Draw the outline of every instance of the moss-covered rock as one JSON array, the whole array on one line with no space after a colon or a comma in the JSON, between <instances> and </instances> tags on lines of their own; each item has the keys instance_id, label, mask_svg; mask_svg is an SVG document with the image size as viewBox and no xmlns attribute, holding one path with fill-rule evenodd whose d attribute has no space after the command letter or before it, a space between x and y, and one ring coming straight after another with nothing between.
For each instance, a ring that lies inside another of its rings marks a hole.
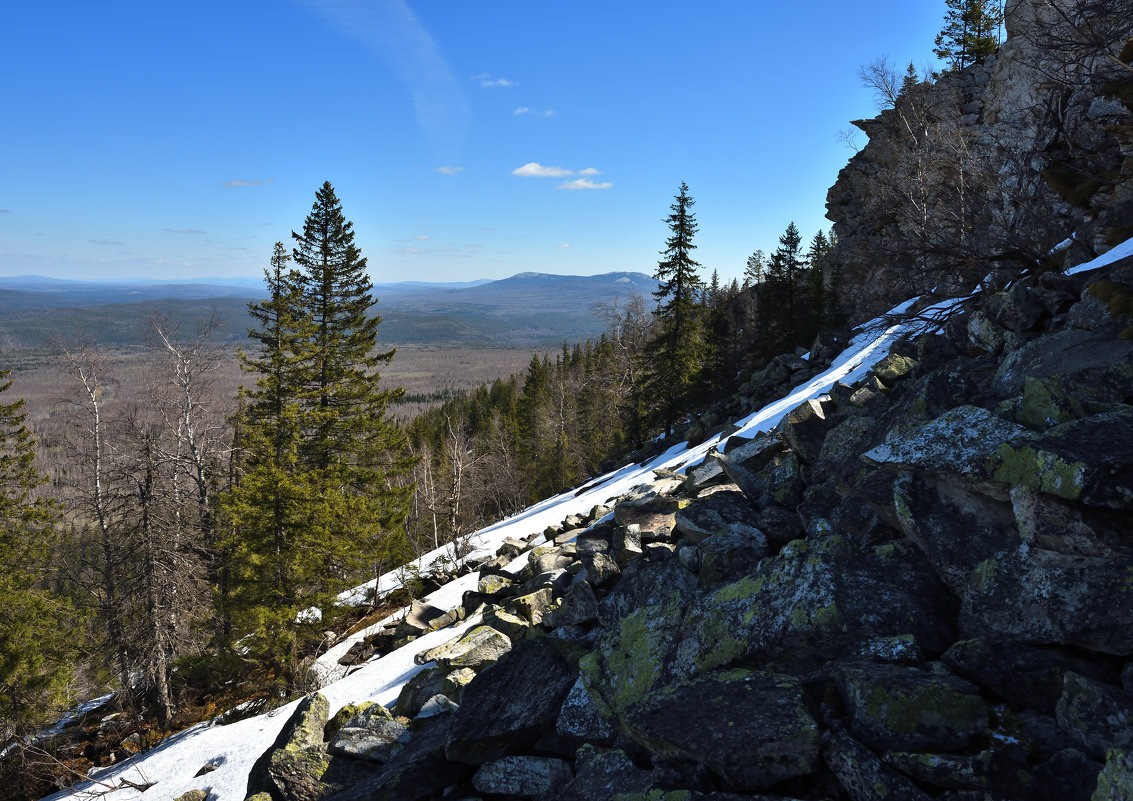
<instances>
[{"instance_id":1,"label":"moss-covered rock","mask_svg":"<svg viewBox=\"0 0 1133 801\"><path fill-rule=\"evenodd\" d=\"M966 747L976 735L986 731L988 724L987 709L975 685L955 676L927 671L916 667L887 664L863 664L856 666L843 666L834 673L838 690L851 717L851 729L856 736L875 749L906 751L925 750L957 751Z\"/></svg>"},{"instance_id":2,"label":"moss-covered rock","mask_svg":"<svg viewBox=\"0 0 1133 801\"><path fill-rule=\"evenodd\" d=\"M1108 685L1073 672L1067 672L1063 679L1063 692L1055 708L1059 725L1076 744L1093 757L1104 760L1107 751L1116 748L1127 749L1133 746L1133 699L1122 691Z\"/></svg>"},{"instance_id":3,"label":"moss-covered rock","mask_svg":"<svg viewBox=\"0 0 1133 801\"><path fill-rule=\"evenodd\" d=\"M837 730L832 733L823 753L823 757L848 797L857 801L929 801L930 797L907 778L885 764L871 751L843 731Z\"/></svg>"},{"instance_id":4,"label":"moss-covered rock","mask_svg":"<svg viewBox=\"0 0 1133 801\"><path fill-rule=\"evenodd\" d=\"M494 662L511 648L512 642L506 635L487 625L479 625L446 643L418 654L413 658L417 664L435 663L447 672L461 668L468 668L479 670Z\"/></svg>"}]
</instances>

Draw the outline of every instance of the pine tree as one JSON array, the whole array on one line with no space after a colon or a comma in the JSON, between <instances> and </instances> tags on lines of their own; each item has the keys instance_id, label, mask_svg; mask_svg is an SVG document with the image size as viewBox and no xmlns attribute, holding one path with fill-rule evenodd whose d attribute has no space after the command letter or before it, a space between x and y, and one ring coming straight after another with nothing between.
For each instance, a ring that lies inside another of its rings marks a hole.
<instances>
[{"instance_id":1,"label":"pine tree","mask_svg":"<svg viewBox=\"0 0 1133 801\"><path fill-rule=\"evenodd\" d=\"M946 0L947 8L944 27L936 39L934 52L937 57L948 62L950 70L960 70L972 64L980 64L996 52L1001 41L1001 29L1003 21L1003 0Z\"/></svg>"},{"instance_id":2,"label":"pine tree","mask_svg":"<svg viewBox=\"0 0 1133 801\"><path fill-rule=\"evenodd\" d=\"M691 407L702 387L705 346L702 317L699 300L704 285L697 271L700 265L691 256L698 227L691 209L695 202L688 194L688 186L683 181L670 209L671 213L665 220L671 231L654 277L662 283L654 293L658 305L656 310L660 331L648 347L652 367L650 384L659 420L666 430L670 432L677 418Z\"/></svg>"},{"instance_id":3,"label":"pine tree","mask_svg":"<svg viewBox=\"0 0 1133 801\"><path fill-rule=\"evenodd\" d=\"M286 270L286 255L277 243L267 281L271 298L250 308L259 327L249 333L260 349L244 365L258 376L256 389L245 393L246 414L243 426L243 472L224 504L231 524L229 596L225 603L236 635L251 631L263 660L289 690L301 684L298 661L307 640L321 630L317 615L303 613L310 608L328 609L342 584L380 573L406 554L405 524L413 491L406 479L412 465L407 439L387 411L403 392L381 388L379 368L391 361L395 351L375 352L380 318L368 313L374 302L364 259L354 244L354 233L329 182L320 187L301 234L292 232L297 245L292 256L300 271Z\"/></svg>"},{"instance_id":4,"label":"pine tree","mask_svg":"<svg viewBox=\"0 0 1133 801\"><path fill-rule=\"evenodd\" d=\"M757 249L752 255L748 257L744 273L744 287L761 284L765 277L767 265L766 261L766 257L762 249Z\"/></svg>"},{"instance_id":5,"label":"pine tree","mask_svg":"<svg viewBox=\"0 0 1133 801\"><path fill-rule=\"evenodd\" d=\"M57 516L55 509L36 495L36 489L46 481L34 464L34 441L25 424L26 416L22 399L11 403L0 403L0 739L25 732L48 721L66 700L73 646L69 631L75 615L66 602L48 590L49 546ZM0 394L12 386L8 371L0 371Z\"/></svg>"}]
</instances>

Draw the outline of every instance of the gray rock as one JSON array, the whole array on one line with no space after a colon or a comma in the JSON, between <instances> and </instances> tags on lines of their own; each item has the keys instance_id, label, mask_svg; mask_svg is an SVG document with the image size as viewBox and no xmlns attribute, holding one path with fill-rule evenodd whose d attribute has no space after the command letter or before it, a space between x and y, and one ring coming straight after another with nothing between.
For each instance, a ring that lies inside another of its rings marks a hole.
<instances>
[{"instance_id":1,"label":"gray rock","mask_svg":"<svg viewBox=\"0 0 1133 801\"><path fill-rule=\"evenodd\" d=\"M574 777L569 764L563 760L549 757L527 756L508 756L481 765L472 780L473 786L478 792L501 795L505 794L527 798L540 798L551 797L558 788Z\"/></svg>"},{"instance_id":2,"label":"gray rock","mask_svg":"<svg viewBox=\"0 0 1133 801\"><path fill-rule=\"evenodd\" d=\"M434 662L447 672L454 669L467 668L478 670L494 662L511 648L511 641L508 636L487 625L480 625L441 645L415 655L414 660L416 664L423 665L430 662Z\"/></svg>"},{"instance_id":3,"label":"gray rock","mask_svg":"<svg viewBox=\"0 0 1133 801\"><path fill-rule=\"evenodd\" d=\"M817 769L819 761L819 729L806 709L799 681L789 676L740 669L710 673L691 682L670 687L627 710L621 722L632 737L658 755L685 759L705 766L728 785L742 792L754 792L789 778L808 775Z\"/></svg>"},{"instance_id":4,"label":"gray rock","mask_svg":"<svg viewBox=\"0 0 1133 801\"><path fill-rule=\"evenodd\" d=\"M823 753L824 758L839 783L853 801L929 801L930 797L914 785L909 779L882 763L875 754L842 731L834 731Z\"/></svg>"},{"instance_id":5,"label":"gray rock","mask_svg":"<svg viewBox=\"0 0 1133 801\"><path fill-rule=\"evenodd\" d=\"M605 718L585 687L580 677L571 688L562 705L556 724L555 731L560 735L599 744L610 744L614 741L615 731L610 721Z\"/></svg>"},{"instance_id":6,"label":"gray rock","mask_svg":"<svg viewBox=\"0 0 1133 801\"><path fill-rule=\"evenodd\" d=\"M542 732L552 730L566 696L577 678L576 653L574 647L557 638L542 637L520 642L498 662L478 675L476 680L465 688L460 708L454 716L446 750L449 760L478 764L507 755L515 748L534 742Z\"/></svg>"},{"instance_id":7,"label":"gray rock","mask_svg":"<svg viewBox=\"0 0 1133 801\"><path fill-rule=\"evenodd\" d=\"M755 510L745 496L737 490L715 492L703 498L697 498L675 514L675 530L683 542L695 543L715 533L731 523L750 523L755 514Z\"/></svg>"},{"instance_id":8,"label":"gray rock","mask_svg":"<svg viewBox=\"0 0 1133 801\"><path fill-rule=\"evenodd\" d=\"M406 733L406 727L397 721L389 719L371 721L370 725L362 726L347 725L338 731L328 746L329 753L333 755L382 762L388 761L394 746Z\"/></svg>"},{"instance_id":9,"label":"gray rock","mask_svg":"<svg viewBox=\"0 0 1133 801\"><path fill-rule=\"evenodd\" d=\"M1073 672L1067 672L1064 677L1062 695L1057 703L1056 712L1059 725L1068 736L1088 754L1098 759L1104 759L1110 749L1129 749L1133 744L1133 699L1122 691Z\"/></svg>"},{"instance_id":10,"label":"gray rock","mask_svg":"<svg viewBox=\"0 0 1133 801\"><path fill-rule=\"evenodd\" d=\"M755 571L761 559L768 554L768 542L762 531L752 526L741 523L730 523L701 542L699 548L701 555L701 567L699 571L699 582L702 587L733 581Z\"/></svg>"},{"instance_id":11,"label":"gray rock","mask_svg":"<svg viewBox=\"0 0 1133 801\"><path fill-rule=\"evenodd\" d=\"M1016 550L984 560L974 570L962 604L960 623L966 637L1010 636L1027 643L1073 645L1105 653L1126 656L1133 655L1133 589L1128 580L1133 564L1128 558L1117 559L1069 555L1023 546Z\"/></svg>"}]
</instances>

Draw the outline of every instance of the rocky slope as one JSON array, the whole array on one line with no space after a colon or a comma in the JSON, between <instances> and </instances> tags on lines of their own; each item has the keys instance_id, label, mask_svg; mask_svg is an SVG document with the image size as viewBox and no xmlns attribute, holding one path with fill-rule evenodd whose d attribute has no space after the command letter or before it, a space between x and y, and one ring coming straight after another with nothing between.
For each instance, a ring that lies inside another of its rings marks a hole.
<instances>
[{"instance_id":1,"label":"rocky slope","mask_svg":"<svg viewBox=\"0 0 1133 801\"><path fill-rule=\"evenodd\" d=\"M459 637L417 655L426 668L407 683L394 707L347 706L328 722L327 702L312 695L253 772L247 793L259 801L271 799L733 799L1104 799L1133 797L1133 278L1133 256L1098 271L1026 279L960 310L940 329L898 342L864 379L798 407L773 431L750 440L734 438L686 475L662 471L653 482L546 532L547 545L507 541L496 558L478 564L479 583L450 614L424 608L356 645L342 662L371 659L419 634L476 616ZM748 389L767 389L777 378L764 370ZM506 569L527 550L526 564L517 574Z\"/></svg>"}]
</instances>

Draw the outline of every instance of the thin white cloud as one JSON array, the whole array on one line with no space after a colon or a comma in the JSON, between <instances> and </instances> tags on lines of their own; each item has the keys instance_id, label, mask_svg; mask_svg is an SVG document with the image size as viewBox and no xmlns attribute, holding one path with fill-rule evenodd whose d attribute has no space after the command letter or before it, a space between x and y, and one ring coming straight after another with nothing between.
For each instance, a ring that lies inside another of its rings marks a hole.
<instances>
[{"instance_id":1,"label":"thin white cloud","mask_svg":"<svg viewBox=\"0 0 1133 801\"><path fill-rule=\"evenodd\" d=\"M613 188L613 182L605 182L597 183L588 178L580 178L575 180L565 182L556 187L557 189L572 190L601 190Z\"/></svg>"},{"instance_id":2,"label":"thin white cloud","mask_svg":"<svg viewBox=\"0 0 1133 801\"><path fill-rule=\"evenodd\" d=\"M513 115L521 116L524 115L529 115L547 117L555 116L556 112L552 109L541 110L536 110L525 106L517 107L513 112Z\"/></svg>"},{"instance_id":3,"label":"thin white cloud","mask_svg":"<svg viewBox=\"0 0 1133 801\"><path fill-rule=\"evenodd\" d=\"M419 235L414 237L414 239L419 241L430 240L432 236L426 235Z\"/></svg>"},{"instance_id":4,"label":"thin white cloud","mask_svg":"<svg viewBox=\"0 0 1133 801\"><path fill-rule=\"evenodd\" d=\"M273 183L274 179L259 179L248 181L237 179L223 183L222 186L230 188L251 187L257 187Z\"/></svg>"},{"instance_id":5,"label":"thin white cloud","mask_svg":"<svg viewBox=\"0 0 1133 801\"><path fill-rule=\"evenodd\" d=\"M512 171L513 175L524 177L563 177L575 174L572 170L556 166L552 167L544 166L536 162L530 162Z\"/></svg>"},{"instance_id":6,"label":"thin white cloud","mask_svg":"<svg viewBox=\"0 0 1133 801\"><path fill-rule=\"evenodd\" d=\"M438 168L434 171L444 175L456 175L463 172L466 168L459 166L450 166L446 165Z\"/></svg>"},{"instance_id":7,"label":"thin white cloud","mask_svg":"<svg viewBox=\"0 0 1133 801\"><path fill-rule=\"evenodd\" d=\"M458 152L467 129L469 109L459 87L439 47L405 0L299 0L333 25L341 34L364 44L387 64L409 91L418 125L442 153Z\"/></svg>"},{"instance_id":8,"label":"thin white cloud","mask_svg":"<svg viewBox=\"0 0 1133 801\"><path fill-rule=\"evenodd\" d=\"M473 77L473 80L478 81L479 85L484 88L508 88L520 85L517 81L513 81L506 78L492 78L490 74L485 73Z\"/></svg>"},{"instance_id":9,"label":"thin white cloud","mask_svg":"<svg viewBox=\"0 0 1133 801\"><path fill-rule=\"evenodd\" d=\"M88 242L95 244L102 245L121 246L125 245L125 242L115 240L105 239L89 239Z\"/></svg>"},{"instance_id":10,"label":"thin white cloud","mask_svg":"<svg viewBox=\"0 0 1133 801\"><path fill-rule=\"evenodd\" d=\"M173 233L182 234L204 234L206 231L199 229L182 228L178 229L166 228L162 231Z\"/></svg>"},{"instance_id":11,"label":"thin white cloud","mask_svg":"<svg viewBox=\"0 0 1133 801\"><path fill-rule=\"evenodd\" d=\"M571 249L572 245L568 243L564 243L562 244L556 245L556 249Z\"/></svg>"},{"instance_id":12,"label":"thin white cloud","mask_svg":"<svg viewBox=\"0 0 1133 801\"><path fill-rule=\"evenodd\" d=\"M601 175L602 172L593 167L589 167L582 170L580 170L578 174L582 176L590 176Z\"/></svg>"}]
</instances>

